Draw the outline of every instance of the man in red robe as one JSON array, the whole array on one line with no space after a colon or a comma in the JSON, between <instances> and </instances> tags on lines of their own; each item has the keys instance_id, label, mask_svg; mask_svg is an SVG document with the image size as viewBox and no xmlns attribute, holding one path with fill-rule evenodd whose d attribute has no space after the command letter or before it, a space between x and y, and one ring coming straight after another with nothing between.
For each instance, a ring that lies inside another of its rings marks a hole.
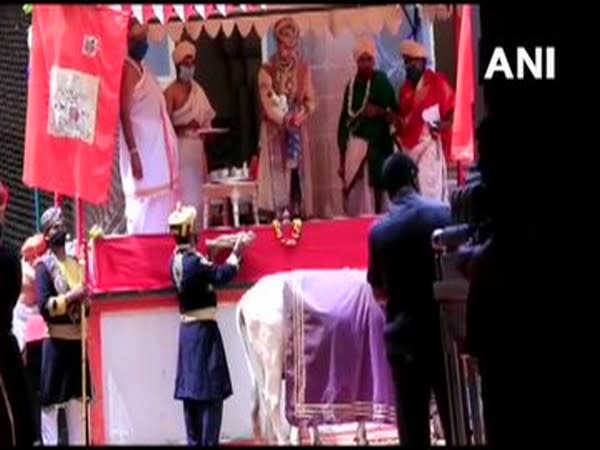
<instances>
[{"instance_id":1,"label":"man in red robe","mask_svg":"<svg viewBox=\"0 0 600 450\"><path fill-rule=\"evenodd\" d=\"M419 169L419 187L422 194L427 197L443 201L448 200L446 158L444 149L447 145L451 130L454 107L454 92L448 81L443 75L426 68L427 52L422 45L414 41L407 40L402 42L400 49L406 67L406 80L399 93L399 105L400 111L396 125L396 133L403 150L415 161Z\"/></svg>"}]
</instances>

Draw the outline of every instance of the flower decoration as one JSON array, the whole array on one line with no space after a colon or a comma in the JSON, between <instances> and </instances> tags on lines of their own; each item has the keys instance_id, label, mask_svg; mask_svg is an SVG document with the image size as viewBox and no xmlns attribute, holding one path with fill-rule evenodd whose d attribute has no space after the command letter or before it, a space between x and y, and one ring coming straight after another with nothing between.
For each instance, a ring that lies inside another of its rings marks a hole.
<instances>
[{"instance_id":1,"label":"flower decoration","mask_svg":"<svg viewBox=\"0 0 600 450\"><path fill-rule=\"evenodd\" d=\"M276 239L283 245L287 247L293 247L297 246L302 234L303 223L301 219L297 218L291 222L291 231L289 234L284 232L284 225L290 223L289 220L284 220L283 223L277 219L273 220L272 224L275 236Z\"/></svg>"}]
</instances>

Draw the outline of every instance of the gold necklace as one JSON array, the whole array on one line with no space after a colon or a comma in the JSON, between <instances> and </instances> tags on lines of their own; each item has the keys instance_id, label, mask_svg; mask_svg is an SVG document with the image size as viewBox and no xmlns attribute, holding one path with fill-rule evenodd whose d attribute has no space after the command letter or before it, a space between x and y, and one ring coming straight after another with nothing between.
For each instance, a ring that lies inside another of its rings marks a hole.
<instances>
[{"instance_id":1,"label":"gold necklace","mask_svg":"<svg viewBox=\"0 0 600 450\"><path fill-rule=\"evenodd\" d=\"M362 113L366 107L369 98L371 86L371 78L368 79L362 103L357 111L352 111L353 98L354 90L354 86L356 78L356 74L351 80L349 88L348 102L347 107L347 113L350 119L354 119Z\"/></svg>"}]
</instances>

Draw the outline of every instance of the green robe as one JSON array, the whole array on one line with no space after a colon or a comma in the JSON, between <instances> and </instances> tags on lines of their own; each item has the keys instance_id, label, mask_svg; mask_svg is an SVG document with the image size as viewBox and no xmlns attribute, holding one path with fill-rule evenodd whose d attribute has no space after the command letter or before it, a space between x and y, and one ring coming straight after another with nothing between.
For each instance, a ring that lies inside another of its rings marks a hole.
<instances>
[{"instance_id":1,"label":"green robe","mask_svg":"<svg viewBox=\"0 0 600 450\"><path fill-rule=\"evenodd\" d=\"M342 156L345 154L348 140L351 135L365 139L369 144L367 156L369 175L369 185L377 189L382 189L382 167L386 158L393 153L394 145L394 139L390 132L390 124L383 118L370 119L365 117L358 117L350 123L347 110L350 82L345 89L338 127L338 145ZM389 109L395 112L399 111L397 99L393 88L387 76L383 71L375 70L371 84L369 102L384 109ZM362 104L368 82L356 78L354 85L352 111L357 111Z\"/></svg>"}]
</instances>

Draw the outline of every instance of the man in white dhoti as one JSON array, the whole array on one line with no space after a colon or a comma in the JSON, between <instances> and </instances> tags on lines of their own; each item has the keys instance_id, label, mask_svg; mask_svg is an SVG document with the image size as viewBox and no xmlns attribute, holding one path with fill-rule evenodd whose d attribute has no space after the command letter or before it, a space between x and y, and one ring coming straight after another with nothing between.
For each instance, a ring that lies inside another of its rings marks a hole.
<instances>
[{"instance_id":1,"label":"man in white dhoti","mask_svg":"<svg viewBox=\"0 0 600 450\"><path fill-rule=\"evenodd\" d=\"M125 61L122 80L120 106L120 115L121 123L119 139L121 177L125 199L125 214L127 221L127 233L134 234L168 233L168 217L176 203L178 187L178 160L176 135L168 115L166 104L162 89L152 74L142 63L148 48L146 28L132 19L128 36L128 55Z\"/></svg>"},{"instance_id":2,"label":"man in white dhoti","mask_svg":"<svg viewBox=\"0 0 600 450\"><path fill-rule=\"evenodd\" d=\"M419 186L422 196L448 202L446 160L443 144L448 142L454 111L454 91L445 77L441 74L426 68L427 50L420 44L411 40L402 42L400 51L404 59L406 71L406 80L399 93L400 114L396 123L396 131L403 150L417 163L419 170Z\"/></svg>"},{"instance_id":3,"label":"man in white dhoti","mask_svg":"<svg viewBox=\"0 0 600 450\"><path fill-rule=\"evenodd\" d=\"M196 47L192 42L182 41L176 45L172 56L177 72L177 79L170 84L165 92L167 108L178 138L179 162L179 170L181 190L181 200L184 204L194 206L198 212L203 211L202 204L202 189L208 171L204 143L204 137L198 134L199 129L209 128L216 114L204 90L194 79L197 52ZM197 222L202 224L202 219Z\"/></svg>"},{"instance_id":4,"label":"man in white dhoti","mask_svg":"<svg viewBox=\"0 0 600 450\"><path fill-rule=\"evenodd\" d=\"M391 126L398 109L394 90L385 72L375 69L377 51L375 41L370 37L364 37L357 40L354 50L354 56L357 66L357 72L346 86L338 124L338 145L340 152L340 167L339 172L344 184L345 211L349 217L384 212L387 208L388 201L383 190L381 173L384 160L392 153L394 147Z\"/></svg>"}]
</instances>

